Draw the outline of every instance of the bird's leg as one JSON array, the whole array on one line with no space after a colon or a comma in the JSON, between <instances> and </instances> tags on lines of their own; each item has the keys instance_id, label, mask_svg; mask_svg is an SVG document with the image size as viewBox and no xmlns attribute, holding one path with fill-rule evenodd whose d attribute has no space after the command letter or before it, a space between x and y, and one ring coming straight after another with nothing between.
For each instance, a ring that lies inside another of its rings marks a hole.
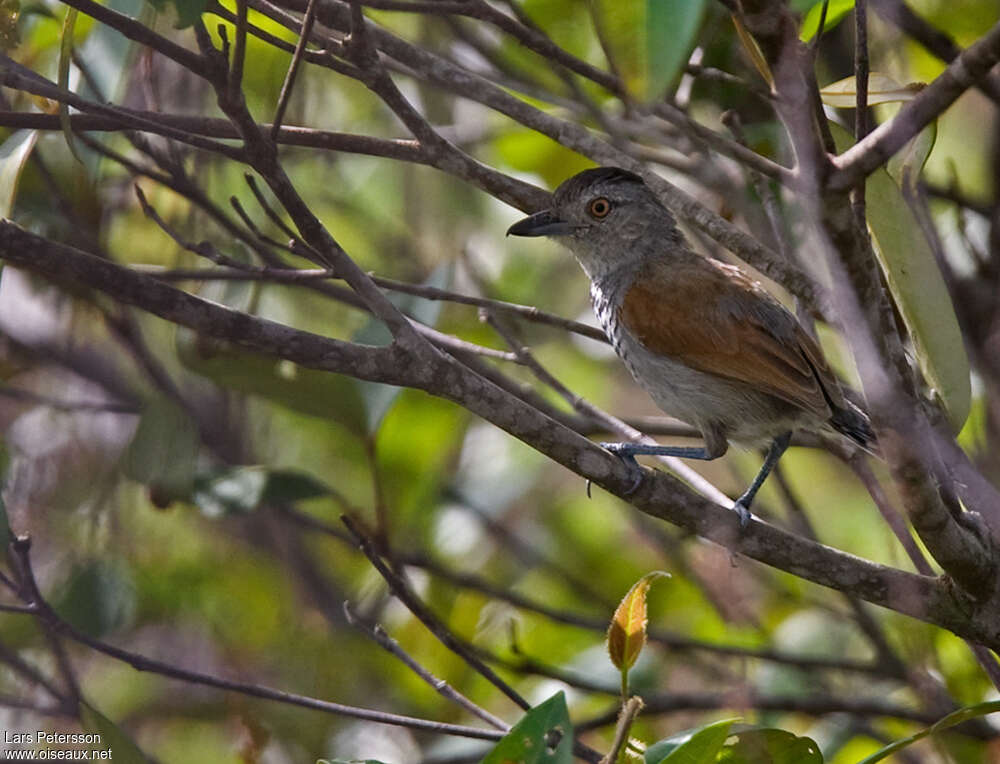
<instances>
[{"instance_id":1,"label":"bird's leg","mask_svg":"<svg viewBox=\"0 0 1000 764\"><path fill-rule=\"evenodd\" d=\"M775 438L769 448L763 464L758 473L748 488L736 501L733 508L738 514L741 528L745 528L749 522L751 515L749 508L757 492L788 447L790 442L792 433L789 431Z\"/></svg>"},{"instance_id":2,"label":"bird's leg","mask_svg":"<svg viewBox=\"0 0 1000 764\"><path fill-rule=\"evenodd\" d=\"M643 473L641 467L635 459L635 455L649 455L670 456L688 459L713 460L726 452L726 444L725 440L721 438L721 449L718 443L709 441L705 447L695 447L652 445L633 443L624 443L604 442L599 445L620 458L630 470L635 480L625 495L629 495L637 489L641 481Z\"/></svg>"}]
</instances>

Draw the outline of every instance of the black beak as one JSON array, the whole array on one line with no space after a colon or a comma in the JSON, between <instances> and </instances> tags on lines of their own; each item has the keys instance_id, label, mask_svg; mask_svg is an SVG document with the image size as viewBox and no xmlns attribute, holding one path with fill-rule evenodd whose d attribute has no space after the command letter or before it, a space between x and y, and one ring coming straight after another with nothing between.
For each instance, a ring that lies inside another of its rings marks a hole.
<instances>
[{"instance_id":1,"label":"black beak","mask_svg":"<svg viewBox=\"0 0 1000 764\"><path fill-rule=\"evenodd\" d=\"M531 237L542 236L560 236L572 233L576 226L559 218L550 210L543 210L513 224L507 231L507 235Z\"/></svg>"}]
</instances>

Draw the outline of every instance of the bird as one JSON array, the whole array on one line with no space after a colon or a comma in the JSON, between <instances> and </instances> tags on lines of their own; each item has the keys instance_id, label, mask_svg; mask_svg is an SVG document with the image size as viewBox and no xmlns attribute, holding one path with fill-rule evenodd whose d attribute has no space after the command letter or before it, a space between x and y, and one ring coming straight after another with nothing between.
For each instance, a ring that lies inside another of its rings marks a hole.
<instances>
[{"instance_id":1,"label":"bird","mask_svg":"<svg viewBox=\"0 0 1000 764\"><path fill-rule=\"evenodd\" d=\"M741 528L747 528L755 495L788 447L794 431L838 433L862 449L876 454L877 444L867 414L845 396L819 345L781 302L739 268L692 251L672 216L638 174L615 166L587 169L565 180L553 193L553 205L511 225L508 236L550 236L568 247L590 279L593 308L616 353L636 381L666 413L698 429L705 445L699 447L614 443L599 444L623 460L636 477L628 493L636 491L644 474L635 455L663 455L711 461L726 454L730 443L748 448L768 447L761 469L734 504Z\"/></svg>"}]
</instances>

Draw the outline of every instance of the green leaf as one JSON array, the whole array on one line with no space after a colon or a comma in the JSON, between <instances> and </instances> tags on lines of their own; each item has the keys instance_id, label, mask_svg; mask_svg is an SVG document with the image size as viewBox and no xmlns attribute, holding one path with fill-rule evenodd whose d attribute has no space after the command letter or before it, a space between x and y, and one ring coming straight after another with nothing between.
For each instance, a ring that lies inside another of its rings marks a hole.
<instances>
[{"instance_id":1,"label":"green leaf","mask_svg":"<svg viewBox=\"0 0 1000 764\"><path fill-rule=\"evenodd\" d=\"M888 161L886 169L889 174L904 191L915 192L918 186L920 174L935 144L937 136L937 122L932 122L906 144L901 150Z\"/></svg>"},{"instance_id":2,"label":"green leaf","mask_svg":"<svg viewBox=\"0 0 1000 764\"><path fill-rule=\"evenodd\" d=\"M648 99L661 98L669 87L677 80L691 56L708 6L708 0L646 0L646 57L648 64L645 93Z\"/></svg>"},{"instance_id":3,"label":"green leaf","mask_svg":"<svg viewBox=\"0 0 1000 764\"><path fill-rule=\"evenodd\" d=\"M238 466L221 468L195 476L191 501L210 517L217 517L229 514L246 514L257 510L261 504L271 501L294 501L326 495L331 493L326 486L304 473L288 470L272 470L263 466Z\"/></svg>"},{"instance_id":4,"label":"green leaf","mask_svg":"<svg viewBox=\"0 0 1000 764\"><path fill-rule=\"evenodd\" d=\"M77 48L81 59L87 62L89 76L78 83L78 93L92 100L116 102L121 96L123 84L132 71L131 62L137 44L105 24L95 24ZM145 0L104 0L103 6L133 18L143 15L152 16ZM91 137L100 140L103 133L92 133ZM92 81L96 91L91 86Z\"/></svg>"},{"instance_id":5,"label":"green leaf","mask_svg":"<svg viewBox=\"0 0 1000 764\"><path fill-rule=\"evenodd\" d=\"M493 148L502 162L514 169L535 174L542 178L548 186L554 187L573 174L594 166L594 162L563 146L546 136L532 130L514 127L497 136L493 143Z\"/></svg>"},{"instance_id":6,"label":"green leaf","mask_svg":"<svg viewBox=\"0 0 1000 764\"><path fill-rule=\"evenodd\" d=\"M687 62L694 47L703 22L708 4L707 0L648 0L632 3L622 3L615 0L598 0L596 12L604 31L604 38L610 53L622 73L626 88L640 100L650 101L663 97L664 93L677 79Z\"/></svg>"},{"instance_id":7,"label":"green leaf","mask_svg":"<svg viewBox=\"0 0 1000 764\"><path fill-rule=\"evenodd\" d=\"M178 356L186 368L210 379L218 385L249 394L258 395L292 410L309 415L338 422L355 434L364 435L367 430L365 403L354 380L347 376L300 367L293 363L247 352L230 345L201 337L189 330L182 329L177 332Z\"/></svg>"},{"instance_id":8,"label":"green leaf","mask_svg":"<svg viewBox=\"0 0 1000 764\"><path fill-rule=\"evenodd\" d=\"M175 25L177 29L183 29L194 25L205 11L208 3L207 0L172 0L177 12L177 21Z\"/></svg>"},{"instance_id":9,"label":"green leaf","mask_svg":"<svg viewBox=\"0 0 1000 764\"><path fill-rule=\"evenodd\" d=\"M824 33L828 32L836 26L854 7L854 0L830 0L828 7L824 25ZM817 33L822 12L823 0L814 3L807 13L800 29L800 39L805 42L811 40Z\"/></svg>"},{"instance_id":10,"label":"green leaf","mask_svg":"<svg viewBox=\"0 0 1000 764\"><path fill-rule=\"evenodd\" d=\"M310 499L328 495L331 493L330 489L320 481L305 473L293 470L286 470L278 469L269 471L268 480L262 499L263 502L277 501L292 502Z\"/></svg>"},{"instance_id":11,"label":"green leaf","mask_svg":"<svg viewBox=\"0 0 1000 764\"><path fill-rule=\"evenodd\" d=\"M916 217L908 205L900 188L884 168L870 174L866 184L868 218L873 244L894 300L914 341L917 361L933 392L942 402L952 426L957 433L967 418L971 405L971 385L969 361L952 302L937 263ZM843 127L830 123L839 152L853 144L853 139ZM912 172L917 161L922 165L921 151L917 149L907 165Z\"/></svg>"},{"instance_id":12,"label":"green leaf","mask_svg":"<svg viewBox=\"0 0 1000 764\"><path fill-rule=\"evenodd\" d=\"M19 178L25 163L37 140L38 134L35 130L18 130L11 134L0 146L0 218L9 218L12 212Z\"/></svg>"},{"instance_id":13,"label":"green leaf","mask_svg":"<svg viewBox=\"0 0 1000 764\"><path fill-rule=\"evenodd\" d=\"M867 102L869 106L887 103L910 101L927 86L923 83L914 82L903 85L885 74L873 72L868 77L868 93ZM821 101L828 106L839 108L856 108L857 89L856 78L851 76L822 87L820 91Z\"/></svg>"},{"instance_id":14,"label":"green leaf","mask_svg":"<svg viewBox=\"0 0 1000 764\"><path fill-rule=\"evenodd\" d=\"M734 732L715 760L719 764L823 764L824 759L817 744L810 738L797 736L785 730L769 728L756 728Z\"/></svg>"},{"instance_id":15,"label":"green leaf","mask_svg":"<svg viewBox=\"0 0 1000 764\"><path fill-rule=\"evenodd\" d=\"M647 748L644 758L645 764L708 764L715 761L726 740L730 735L730 727L740 719L734 718L715 722L681 732L651 745Z\"/></svg>"},{"instance_id":16,"label":"green leaf","mask_svg":"<svg viewBox=\"0 0 1000 764\"><path fill-rule=\"evenodd\" d=\"M149 0L150 4L160 13L165 12L168 6L173 6L176 16L175 28L183 29L193 25L199 19L206 9L208 0Z\"/></svg>"},{"instance_id":17,"label":"green leaf","mask_svg":"<svg viewBox=\"0 0 1000 764\"><path fill-rule=\"evenodd\" d=\"M52 606L62 617L80 631L92 637L99 637L126 626L132 621L135 611L135 590L131 579L121 566L101 560L95 560L74 568L69 578L56 596Z\"/></svg>"},{"instance_id":18,"label":"green leaf","mask_svg":"<svg viewBox=\"0 0 1000 764\"><path fill-rule=\"evenodd\" d=\"M69 90L69 77L73 46L73 40L76 20L78 14L76 8L69 8L64 19L61 32L60 53L58 67L58 86L64 90ZM69 105L64 102L59 102L58 111L60 126L71 154L77 161L82 163L82 159L77 151L76 144L72 131L69 115Z\"/></svg>"},{"instance_id":19,"label":"green leaf","mask_svg":"<svg viewBox=\"0 0 1000 764\"><path fill-rule=\"evenodd\" d=\"M564 693L560 691L549 699L528 711L524 716L483 760L481 764L509 764L513 762L520 764L571 764L573 760L573 733L566 706Z\"/></svg>"},{"instance_id":20,"label":"green leaf","mask_svg":"<svg viewBox=\"0 0 1000 764\"><path fill-rule=\"evenodd\" d=\"M167 503L176 498L188 496L191 491L200 442L197 426L179 405L165 398L157 398L148 404L143 411L136 431L123 457L122 466L124 474L133 480L151 487Z\"/></svg>"},{"instance_id":21,"label":"green leaf","mask_svg":"<svg viewBox=\"0 0 1000 764\"><path fill-rule=\"evenodd\" d=\"M128 734L117 725L85 702L80 702L80 717L82 726L86 731L100 735L102 745L106 749L110 749L113 761L117 764L149 764L149 760Z\"/></svg>"},{"instance_id":22,"label":"green leaf","mask_svg":"<svg viewBox=\"0 0 1000 764\"><path fill-rule=\"evenodd\" d=\"M903 739L896 741L862 760L859 764L873 764L927 736L937 734L957 725L988 714L1000 712L1000 701L995 700L981 703L958 710L944 717L933 725Z\"/></svg>"}]
</instances>

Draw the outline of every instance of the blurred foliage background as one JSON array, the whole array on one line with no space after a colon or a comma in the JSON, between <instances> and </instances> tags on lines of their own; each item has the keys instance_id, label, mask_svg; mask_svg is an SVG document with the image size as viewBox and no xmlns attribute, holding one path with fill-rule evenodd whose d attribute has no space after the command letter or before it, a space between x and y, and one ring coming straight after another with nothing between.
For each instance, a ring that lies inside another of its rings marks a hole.
<instances>
[{"instance_id":1,"label":"blurred foliage background","mask_svg":"<svg viewBox=\"0 0 1000 764\"><path fill-rule=\"evenodd\" d=\"M830 763L851 763L957 707L997 697L963 641L946 631L859 603L740 557L631 510L501 431L444 400L251 355L82 290L74 293L7 266L0 279L1 399L6 511L14 532L30 534L38 584L58 613L83 633L185 669L341 703L459 724L477 722L348 622L343 602L364 622L378 622L421 666L511 724L521 712L396 601L338 520L346 512L380 540L391 563L442 622L533 704L565 689L572 717L596 749L608 747L618 704L618 680L603 643L609 617L628 587L652 569L673 574L650 591L650 641L632 674L632 685L651 705L632 733L648 741L710 720L735 716L813 737ZM382 277L527 305L592 324L586 279L572 258L552 244L503 237L520 213L455 177L409 161L285 145L281 162L301 195L360 267ZM230 197L237 198L266 238L289 239L261 210L236 161L152 136L146 154L123 132L76 133L74 157L61 130L0 130L0 167L12 202L4 213L32 231L149 272L213 266L177 241L208 242L237 263L257 263L255 248L233 233ZM483 742L347 718L177 681L67 643L78 685L87 701L161 762L301 762L323 757L401 762L476 762L487 749ZM722 3L521 0L495 8L530 20L562 49L604 70L609 50L637 102L664 99L718 130L723 110L739 113L750 148L782 162L790 157L760 80ZM606 89L555 66L482 20L449 13L400 12L392 3L371 2L364 14L386 30L514 90L542 109L622 136L629 128ZM941 117L923 180L951 268L968 277L986 251L996 178L997 110L985 95L972 89ZM807 522L824 543L900 568L911 563L849 467L821 450L796 448L760 494L759 514L798 528ZM69 89L138 110L220 117L206 82L81 13L73 28ZM398 87L443 136L490 167L548 188L594 162L489 108L397 73ZM186 279L176 283L212 301L319 334L377 344L389 336L366 312L307 283ZM554 327L517 320L514 331L542 365L577 395L626 420L661 415L604 345ZM772 240L757 197L739 165L688 141L673 145L665 122L657 134L624 136L657 171L764 241ZM58 660L38 623L20 613L0 614L0 718L5 729L76 729L76 722L12 662L14 655L45 675L58 674ZM327 68L303 67L284 124L384 138L408 138L405 128L366 87ZM9 57L56 81L67 5L21 0ZM946 64L880 16L876 6L869 27L872 68L902 83L933 80ZM396 304L438 331L506 354L511 350L473 306L392 293ZM912 10L964 48L998 22L996 0L910 0ZM271 119L292 54L250 36L244 82L249 109L261 122ZM1000 761L988 721L911 747L899 762ZM815 67L821 86L853 72L852 13L837 22L832 6ZM193 49L184 5L108 0L107 5ZM717 463L690 465L731 496L755 473L760 456L736 451ZM971 451L997 444L982 382L974 375L972 412L960 438ZM569 415L570 405L521 365L483 358ZM54 113L53 104L9 88L0 95L2 110ZM254 8L250 22L293 45L298 36ZM823 342L843 374L854 375L847 352L825 328ZM697 248L722 258L718 245L691 230ZM163 155L180 170L153 169L153 155ZM136 184L164 225L143 212ZM790 5L805 16L815 3L795 0ZM217 41L219 16L204 17ZM310 263L284 252L296 268Z\"/></svg>"}]
</instances>

